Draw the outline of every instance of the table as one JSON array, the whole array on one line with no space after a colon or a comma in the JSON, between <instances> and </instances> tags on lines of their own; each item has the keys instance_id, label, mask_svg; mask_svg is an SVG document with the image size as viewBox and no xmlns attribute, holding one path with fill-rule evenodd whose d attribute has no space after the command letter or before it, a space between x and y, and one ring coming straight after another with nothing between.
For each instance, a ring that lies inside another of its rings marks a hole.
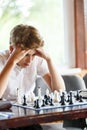
<instances>
[{"instance_id":1,"label":"table","mask_svg":"<svg viewBox=\"0 0 87 130\"><path fill-rule=\"evenodd\" d=\"M87 105L83 105L81 106L77 106L69 107L59 108L46 110L34 111L36 110L27 109L15 106L12 106L11 110L14 114L14 116L13 116L9 119L4 119L0 120L0 129L11 128L19 127L22 126L26 126L39 123L39 124L46 123L50 123L58 121L66 120L70 120L82 118L86 118L87 116Z\"/></svg>"}]
</instances>

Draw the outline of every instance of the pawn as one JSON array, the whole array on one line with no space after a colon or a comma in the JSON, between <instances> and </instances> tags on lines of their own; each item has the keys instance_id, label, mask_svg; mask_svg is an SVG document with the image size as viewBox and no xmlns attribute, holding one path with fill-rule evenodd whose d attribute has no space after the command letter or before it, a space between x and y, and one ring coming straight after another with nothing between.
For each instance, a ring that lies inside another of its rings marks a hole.
<instances>
[{"instance_id":1,"label":"pawn","mask_svg":"<svg viewBox=\"0 0 87 130\"><path fill-rule=\"evenodd\" d=\"M39 99L37 99L36 102L36 108L40 108L39 103Z\"/></svg>"},{"instance_id":2,"label":"pawn","mask_svg":"<svg viewBox=\"0 0 87 130\"><path fill-rule=\"evenodd\" d=\"M41 101L43 102L41 106L44 107L46 105L44 100Z\"/></svg>"},{"instance_id":3,"label":"pawn","mask_svg":"<svg viewBox=\"0 0 87 130\"><path fill-rule=\"evenodd\" d=\"M70 96L68 95L67 103L68 102L70 101Z\"/></svg>"}]
</instances>

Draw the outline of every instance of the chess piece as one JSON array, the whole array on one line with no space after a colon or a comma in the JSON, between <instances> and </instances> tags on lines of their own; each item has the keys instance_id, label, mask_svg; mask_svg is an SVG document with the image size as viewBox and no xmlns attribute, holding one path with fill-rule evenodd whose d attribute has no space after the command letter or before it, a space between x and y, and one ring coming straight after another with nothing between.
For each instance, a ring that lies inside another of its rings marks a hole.
<instances>
[{"instance_id":1,"label":"chess piece","mask_svg":"<svg viewBox=\"0 0 87 130\"><path fill-rule=\"evenodd\" d=\"M72 94L72 92L70 92L70 97L69 104L73 104L73 100L71 99L73 99Z\"/></svg>"},{"instance_id":2,"label":"chess piece","mask_svg":"<svg viewBox=\"0 0 87 130\"><path fill-rule=\"evenodd\" d=\"M17 88L17 103L19 103L19 88Z\"/></svg>"},{"instance_id":3,"label":"chess piece","mask_svg":"<svg viewBox=\"0 0 87 130\"><path fill-rule=\"evenodd\" d=\"M49 105L50 100L50 96L44 95L44 100L46 105Z\"/></svg>"},{"instance_id":4,"label":"chess piece","mask_svg":"<svg viewBox=\"0 0 87 130\"><path fill-rule=\"evenodd\" d=\"M40 108L39 103L39 99L37 99L36 102L36 108Z\"/></svg>"},{"instance_id":5,"label":"chess piece","mask_svg":"<svg viewBox=\"0 0 87 130\"><path fill-rule=\"evenodd\" d=\"M20 90L21 89L17 88L17 103L20 104L21 104L22 101L21 100Z\"/></svg>"},{"instance_id":6,"label":"chess piece","mask_svg":"<svg viewBox=\"0 0 87 130\"><path fill-rule=\"evenodd\" d=\"M35 95L32 91L31 93L31 103L34 103L35 97Z\"/></svg>"},{"instance_id":7,"label":"chess piece","mask_svg":"<svg viewBox=\"0 0 87 130\"><path fill-rule=\"evenodd\" d=\"M47 95L44 95L44 99L47 99Z\"/></svg>"},{"instance_id":8,"label":"chess piece","mask_svg":"<svg viewBox=\"0 0 87 130\"><path fill-rule=\"evenodd\" d=\"M62 92L61 101L60 100L61 105L65 105L65 94L66 93Z\"/></svg>"},{"instance_id":9,"label":"chess piece","mask_svg":"<svg viewBox=\"0 0 87 130\"><path fill-rule=\"evenodd\" d=\"M76 100L79 100L80 95L79 97L79 91L77 91Z\"/></svg>"},{"instance_id":10,"label":"chess piece","mask_svg":"<svg viewBox=\"0 0 87 130\"><path fill-rule=\"evenodd\" d=\"M40 108L39 103L39 99L38 99L34 101L34 106L32 107L36 108Z\"/></svg>"},{"instance_id":11,"label":"chess piece","mask_svg":"<svg viewBox=\"0 0 87 130\"><path fill-rule=\"evenodd\" d=\"M44 107L46 105L44 100L43 98L41 107Z\"/></svg>"},{"instance_id":12,"label":"chess piece","mask_svg":"<svg viewBox=\"0 0 87 130\"><path fill-rule=\"evenodd\" d=\"M59 102L58 99L59 99L58 96L58 91L55 90L54 93L54 102Z\"/></svg>"},{"instance_id":13,"label":"chess piece","mask_svg":"<svg viewBox=\"0 0 87 130\"><path fill-rule=\"evenodd\" d=\"M36 103L37 103L35 99L34 104L34 106L32 107L36 108Z\"/></svg>"},{"instance_id":14,"label":"chess piece","mask_svg":"<svg viewBox=\"0 0 87 130\"><path fill-rule=\"evenodd\" d=\"M38 87L38 99L41 100L42 99L41 92L41 87Z\"/></svg>"},{"instance_id":15,"label":"chess piece","mask_svg":"<svg viewBox=\"0 0 87 130\"><path fill-rule=\"evenodd\" d=\"M79 97L79 102L83 102L83 99L81 95Z\"/></svg>"},{"instance_id":16,"label":"chess piece","mask_svg":"<svg viewBox=\"0 0 87 130\"><path fill-rule=\"evenodd\" d=\"M46 95L49 96L49 90L47 89L46 91Z\"/></svg>"},{"instance_id":17,"label":"chess piece","mask_svg":"<svg viewBox=\"0 0 87 130\"><path fill-rule=\"evenodd\" d=\"M54 106L52 98L50 100L50 106Z\"/></svg>"},{"instance_id":18,"label":"chess piece","mask_svg":"<svg viewBox=\"0 0 87 130\"><path fill-rule=\"evenodd\" d=\"M26 96L24 94L23 101L24 99L23 106L27 105L26 100Z\"/></svg>"},{"instance_id":19,"label":"chess piece","mask_svg":"<svg viewBox=\"0 0 87 130\"><path fill-rule=\"evenodd\" d=\"M53 92L52 91L50 94L50 98L52 98L53 100L54 96Z\"/></svg>"},{"instance_id":20,"label":"chess piece","mask_svg":"<svg viewBox=\"0 0 87 130\"><path fill-rule=\"evenodd\" d=\"M47 95L44 95L44 100L46 105L50 104L49 103L49 99Z\"/></svg>"},{"instance_id":21,"label":"chess piece","mask_svg":"<svg viewBox=\"0 0 87 130\"><path fill-rule=\"evenodd\" d=\"M70 100L70 95L66 96L68 97L67 102L71 101Z\"/></svg>"}]
</instances>

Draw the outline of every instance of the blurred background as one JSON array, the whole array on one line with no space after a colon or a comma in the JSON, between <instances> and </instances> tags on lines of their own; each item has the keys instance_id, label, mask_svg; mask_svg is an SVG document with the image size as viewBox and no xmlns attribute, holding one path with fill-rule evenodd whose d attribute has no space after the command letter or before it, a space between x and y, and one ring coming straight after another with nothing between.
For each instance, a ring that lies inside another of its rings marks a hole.
<instances>
[{"instance_id":1,"label":"blurred background","mask_svg":"<svg viewBox=\"0 0 87 130\"><path fill-rule=\"evenodd\" d=\"M84 27L86 27L86 0L0 0L0 50L9 48L9 40L10 32L13 27L18 24L29 24L34 26L38 28L45 42L45 46L44 47L50 54L51 55L56 66L60 68L60 70L66 69L69 68L86 69L87 68L86 61L86 35L86 31Z\"/></svg>"}]
</instances>

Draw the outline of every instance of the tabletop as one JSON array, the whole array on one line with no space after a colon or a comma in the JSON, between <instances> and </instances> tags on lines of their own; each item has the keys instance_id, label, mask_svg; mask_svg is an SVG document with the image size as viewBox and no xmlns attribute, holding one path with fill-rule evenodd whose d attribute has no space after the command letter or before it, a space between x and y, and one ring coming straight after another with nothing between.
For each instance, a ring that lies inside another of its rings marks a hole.
<instances>
[{"instance_id":1,"label":"tabletop","mask_svg":"<svg viewBox=\"0 0 87 130\"><path fill-rule=\"evenodd\" d=\"M46 123L50 123L58 121L66 120L70 120L82 118L86 118L87 116L87 104L83 104L85 105L80 105L74 106L74 105L70 107L65 107L67 106L63 107L50 109L34 110L26 108L24 108L16 106L12 106L10 110L10 112L14 113L13 114L10 118L4 119L0 119L0 128L2 129L9 128L13 128L22 126L26 126L39 123L39 124Z\"/></svg>"}]
</instances>

